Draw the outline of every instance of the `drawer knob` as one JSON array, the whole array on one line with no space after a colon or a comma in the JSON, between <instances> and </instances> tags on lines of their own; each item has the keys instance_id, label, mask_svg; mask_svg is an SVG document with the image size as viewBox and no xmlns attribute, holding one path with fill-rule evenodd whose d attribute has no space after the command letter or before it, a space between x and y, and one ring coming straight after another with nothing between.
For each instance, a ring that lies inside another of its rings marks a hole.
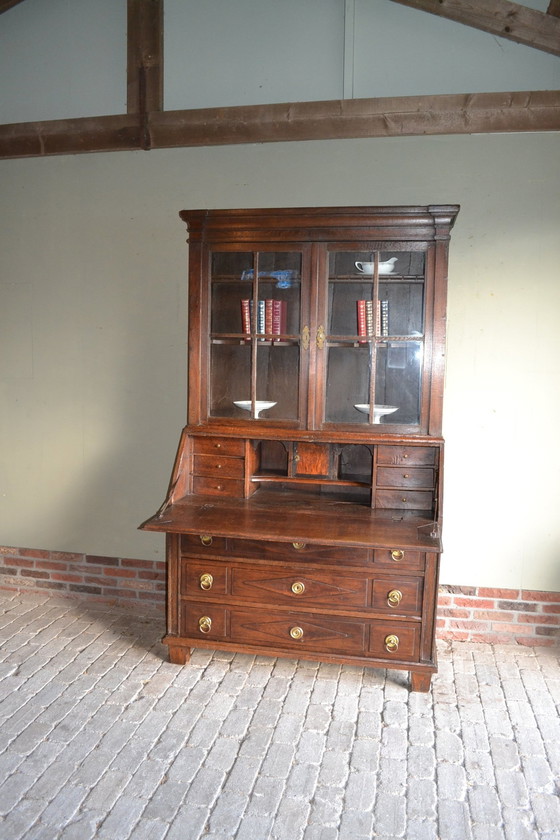
<instances>
[{"instance_id":1,"label":"drawer knob","mask_svg":"<svg viewBox=\"0 0 560 840\"><path fill-rule=\"evenodd\" d=\"M399 639L397 635L391 634L385 637L384 641L384 645L387 651L392 653L397 651L399 646Z\"/></svg>"},{"instance_id":2,"label":"drawer knob","mask_svg":"<svg viewBox=\"0 0 560 840\"><path fill-rule=\"evenodd\" d=\"M394 590L389 591L387 595L387 602L390 607L397 607L400 603L403 597L403 595L401 591L397 589L392 589Z\"/></svg>"},{"instance_id":3,"label":"drawer knob","mask_svg":"<svg viewBox=\"0 0 560 840\"><path fill-rule=\"evenodd\" d=\"M403 478L407 479L411 476L409 474L405 473L403 474Z\"/></svg>"},{"instance_id":4,"label":"drawer knob","mask_svg":"<svg viewBox=\"0 0 560 840\"><path fill-rule=\"evenodd\" d=\"M209 633L211 629L212 623L212 619L208 616L202 616L199 620L198 625L199 623L199 628L200 632L205 633Z\"/></svg>"},{"instance_id":5,"label":"drawer knob","mask_svg":"<svg viewBox=\"0 0 560 840\"><path fill-rule=\"evenodd\" d=\"M303 634L304 632L302 628L298 626L295 626L290 629L290 634L291 638L295 640L299 640L303 638Z\"/></svg>"},{"instance_id":6,"label":"drawer knob","mask_svg":"<svg viewBox=\"0 0 560 840\"><path fill-rule=\"evenodd\" d=\"M202 545L207 546L211 546L213 541L213 540L212 536L208 535L201 535L200 537L200 541Z\"/></svg>"},{"instance_id":7,"label":"drawer knob","mask_svg":"<svg viewBox=\"0 0 560 840\"><path fill-rule=\"evenodd\" d=\"M213 584L213 577L210 573L205 573L200 576L199 582L201 590L207 591L211 589Z\"/></svg>"},{"instance_id":8,"label":"drawer knob","mask_svg":"<svg viewBox=\"0 0 560 840\"><path fill-rule=\"evenodd\" d=\"M306 544L307 543L301 542L293 542L292 545L294 549L299 550L305 548Z\"/></svg>"},{"instance_id":9,"label":"drawer knob","mask_svg":"<svg viewBox=\"0 0 560 840\"><path fill-rule=\"evenodd\" d=\"M299 595L304 593L305 589L305 585L302 581L297 581L292 584L291 589L291 590L295 595Z\"/></svg>"},{"instance_id":10,"label":"drawer knob","mask_svg":"<svg viewBox=\"0 0 560 840\"><path fill-rule=\"evenodd\" d=\"M391 558L395 561L401 561L404 557L404 551L402 550L393 549L392 551L391 549Z\"/></svg>"}]
</instances>

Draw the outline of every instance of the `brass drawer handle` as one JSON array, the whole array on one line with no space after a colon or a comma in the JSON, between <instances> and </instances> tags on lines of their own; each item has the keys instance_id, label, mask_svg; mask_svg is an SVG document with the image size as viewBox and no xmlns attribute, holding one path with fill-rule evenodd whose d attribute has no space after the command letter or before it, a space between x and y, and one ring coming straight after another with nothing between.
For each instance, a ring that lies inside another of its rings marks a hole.
<instances>
[{"instance_id":1,"label":"brass drawer handle","mask_svg":"<svg viewBox=\"0 0 560 840\"><path fill-rule=\"evenodd\" d=\"M290 634L291 638L295 640L299 640L303 638L303 634L304 632L302 628L298 626L295 626L290 629Z\"/></svg>"},{"instance_id":2,"label":"brass drawer handle","mask_svg":"<svg viewBox=\"0 0 560 840\"><path fill-rule=\"evenodd\" d=\"M304 593L305 589L305 585L302 581L297 581L292 584L291 589L291 590L295 595L299 595Z\"/></svg>"},{"instance_id":3,"label":"brass drawer handle","mask_svg":"<svg viewBox=\"0 0 560 840\"><path fill-rule=\"evenodd\" d=\"M401 591L397 589L392 589L394 590L389 591L387 595L387 601L389 606L393 608L399 606L400 603L403 597L403 595Z\"/></svg>"},{"instance_id":4,"label":"brass drawer handle","mask_svg":"<svg viewBox=\"0 0 560 840\"><path fill-rule=\"evenodd\" d=\"M391 653L397 651L399 646L399 639L397 635L391 634L385 637L384 641L384 645L387 651Z\"/></svg>"},{"instance_id":5,"label":"brass drawer handle","mask_svg":"<svg viewBox=\"0 0 560 840\"><path fill-rule=\"evenodd\" d=\"M292 545L294 549L299 550L304 549L306 545L306 543L302 542L293 542Z\"/></svg>"},{"instance_id":6,"label":"brass drawer handle","mask_svg":"<svg viewBox=\"0 0 560 840\"><path fill-rule=\"evenodd\" d=\"M211 629L212 623L212 619L208 616L202 616L199 620L198 625L199 623L199 628L200 632L205 633L209 633Z\"/></svg>"},{"instance_id":7,"label":"brass drawer handle","mask_svg":"<svg viewBox=\"0 0 560 840\"><path fill-rule=\"evenodd\" d=\"M205 573L200 576L199 583L201 590L207 591L211 589L213 584L213 577L210 573Z\"/></svg>"},{"instance_id":8,"label":"brass drawer handle","mask_svg":"<svg viewBox=\"0 0 560 840\"><path fill-rule=\"evenodd\" d=\"M395 549L391 551L391 558L395 561L401 561L404 557L404 551Z\"/></svg>"},{"instance_id":9,"label":"brass drawer handle","mask_svg":"<svg viewBox=\"0 0 560 840\"><path fill-rule=\"evenodd\" d=\"M212 545L213 540L212 536L208 535L201 535L200 537L200 541L202 545L207 546L207 547Z\"/></svg>"}]
</instances>

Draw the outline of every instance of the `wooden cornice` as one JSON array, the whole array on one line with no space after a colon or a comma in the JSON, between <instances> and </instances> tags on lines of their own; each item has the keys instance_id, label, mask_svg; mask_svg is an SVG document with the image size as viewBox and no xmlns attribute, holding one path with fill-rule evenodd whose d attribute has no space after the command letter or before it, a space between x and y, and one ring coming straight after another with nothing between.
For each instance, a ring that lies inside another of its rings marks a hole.
<instances>
[{"instance_id":1,"label":"wooden cornice","mask_svg":"<svg viewBox=\"0 0 560 840\"><path fill-rule=\"evenodd\" d=\"M550 9L545 13L508 0L392 0L402 5L434 14L555 55L560 56L560 20L552 9L556 8L556 0L552 0Z\"/></svg>"},{"instance_id":2,"label":"wooden cornice","mask_svg":"<svg viewBox=\"0 0 560 840\"><path fill-rule=\"evenodd\" d=\"M16 158L94 152L311 140L487 133L560 131L560 91L491 93L341 100L203 109L137 114L17 124L0 126L0 158Z\"/></svg>"}]
</instances>

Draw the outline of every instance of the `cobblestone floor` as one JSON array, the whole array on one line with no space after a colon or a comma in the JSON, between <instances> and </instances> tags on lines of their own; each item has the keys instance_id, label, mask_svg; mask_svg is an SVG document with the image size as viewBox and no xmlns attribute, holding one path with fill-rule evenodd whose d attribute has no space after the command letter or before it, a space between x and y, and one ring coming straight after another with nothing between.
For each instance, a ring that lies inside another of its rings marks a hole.
<instances>
[{"instance_id":1,"label":"cobblestone floor","mask_svg":"<svg viewBox=\"0 0 560 840\"><path fill-rule=\"evenodd\" d=\"M440 670L429 695L408 693L406 673L196 650L188 666L169 665L159 640L164 629L149 618L58 597L3 592L0 596L0 833L2 840L215 840L351 840L401 838L405 840L558 840L560 836L560 672L557 650L458 643L440 646Z\"/></svg>"}]
</instances>

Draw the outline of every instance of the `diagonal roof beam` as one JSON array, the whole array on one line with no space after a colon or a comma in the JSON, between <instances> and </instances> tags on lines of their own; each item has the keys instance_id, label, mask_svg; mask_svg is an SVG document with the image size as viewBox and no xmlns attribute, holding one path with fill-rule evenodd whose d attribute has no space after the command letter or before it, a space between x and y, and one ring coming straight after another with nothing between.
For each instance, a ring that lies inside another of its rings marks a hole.
<instances>
[{"instance_id":1,"label":"diagonal roof beam","mask_svg":"<svg viewBox=\"0 0 560 840\"><path fill-rule=\"evenodd\" d=\"M556 17L557 1L552 0L547 14L507 0L391 0L403 5L440 16L555 55L560 56L560 18Z\"/></svg>"},{"instance_id":2,"label":"diagonal roof beam","mask_svg":"<svg viewBox=\"0 0 560 840\"><path fill-rule=\"evenodd\" d=\"M22 0L0 0L0 14L6 11L22 2Z\"/></svg>"}]
</instances>

